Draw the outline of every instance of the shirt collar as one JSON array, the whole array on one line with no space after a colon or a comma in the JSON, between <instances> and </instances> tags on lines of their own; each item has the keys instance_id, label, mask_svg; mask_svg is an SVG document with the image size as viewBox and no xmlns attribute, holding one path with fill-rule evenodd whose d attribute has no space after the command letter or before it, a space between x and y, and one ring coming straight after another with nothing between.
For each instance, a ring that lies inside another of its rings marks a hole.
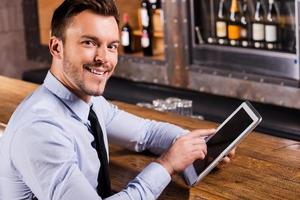
<instances>
[{"instance_id":1,"label":"shirt collar","mask_svg":"<svg viewBox=\"0 0 300 200\"><path fill-rule=\"evenodd\" d=\"M90 107L93 103L93 96L91 99L90 103L87 103L78 97L62 84L49 70L45 79L43 85L44 86L67 105L75 115L81 119L84 123L87 122L89 113Z\"/></svg>"}]
</instances>

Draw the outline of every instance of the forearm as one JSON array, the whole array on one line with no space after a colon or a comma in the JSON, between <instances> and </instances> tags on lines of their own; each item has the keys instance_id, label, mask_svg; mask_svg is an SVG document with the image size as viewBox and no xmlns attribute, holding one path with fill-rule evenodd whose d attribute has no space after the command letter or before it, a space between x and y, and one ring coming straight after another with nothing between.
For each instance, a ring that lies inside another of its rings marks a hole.
<instances>
[{"instance_id":1,"label":"forearm","mask_svg":"<svg viewBox=\"0 0 300 200\"><path fill-rule=\"evenodd\" d=\"M174 142L179 136L184 134L189 131L177 126L172 124L162 122L150 121L149 124L147 137L147 143L146 148L152 152L158 155L162 154L164 152L171 147L171 146Z\"/></svg>"},{"instance_id":2,"label":"forearm","mask_svg":"<svg viewBox=\"0 0 300 200\"><path fill-rule=\"evenodd\" d=\"M170 147L173 142L177 136L183 134L188 131L177 126L168 123L158 122L157 121L144 119L123 111L119 110L118 112L115 112L114 119L110 121L106 128L107 128L108 138L110 143L116 144L124 147L131 150L138 151L143 151L147 149L156 154L160 154Z\"/></svg>"}]
</instances>

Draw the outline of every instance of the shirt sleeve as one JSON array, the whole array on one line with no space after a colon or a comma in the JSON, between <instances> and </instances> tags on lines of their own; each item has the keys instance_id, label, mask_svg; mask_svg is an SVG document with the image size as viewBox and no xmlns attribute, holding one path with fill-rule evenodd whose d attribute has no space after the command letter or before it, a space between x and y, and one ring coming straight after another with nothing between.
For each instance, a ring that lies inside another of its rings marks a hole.
<instances>
[{"instance_id":1,"label":"shirt sleeve","mask_svg":"<svg viewBox=\"0 0 300 200\"><path fill-rule=\"evenodd\" d=\"M158 198L161 193L169 183L171 180L171 178L169 174L160 164L153 162L148 165L136 178L129 183L125 189L118 193L106 199L113 200L145 200L145 199L149 200L153 200Z\"/></svg>"},{"instance_id":2,"label":"shirt sleeve","mask_svg":"<svg viewBox=\"0 0 300 200\"><path fill-rule=\"evenodd\" d=\"M181 127L168 123L145 119L134 115L119 109L115 105L111 104L106 101L103 101L102 106L102 111L104 111L104 119L106 126L107 134L109 142L115 144L122 146L128 149L140 152L140 151L149 150L153 153L160 154L170 147L175 139L179 136L187 132L187 130L181 128Z\"/></svg>"},{"instance_id":3,"label":"shirt sleeve","mask_svg":"<svg viewBox=\"0 0 300 200\"><path fill-rule=\"evenodd\" d=\"M48 123L36 123L30 127L24 128L16 133L12 143L10 152L12 160L12 164L21 175L22 179L35 195L39 199L64 200L101 199L98 195L95 190L82 173L78 167L78 161L75 153L74 144L70 138L66 136L61 129Z\"/></svg>"},{"instance_id":4,"label":"shirt sleeve","mask_svg":"<svg viewBox=\"0 0 300 200\"><path fill-rule=\"evenodd\" d=\"M12 145L14 147L11 151L12 162L17 171L22 175L22 179L35 195L38 199L57 200L80 200L84 199L95 200L102 199L98 195L95 190L79 169L72 139L67 136L64 132L57 127L46 123L37 123L29 128L25 128L16 133ZM125 189L106 199L113 200L149 200L156 199L170 182L171 178L168 172L162 166L154 162L148 165L135 179L131 181ZM46 132L40 130L47 130Z\"/></svg>"}]
</instances>

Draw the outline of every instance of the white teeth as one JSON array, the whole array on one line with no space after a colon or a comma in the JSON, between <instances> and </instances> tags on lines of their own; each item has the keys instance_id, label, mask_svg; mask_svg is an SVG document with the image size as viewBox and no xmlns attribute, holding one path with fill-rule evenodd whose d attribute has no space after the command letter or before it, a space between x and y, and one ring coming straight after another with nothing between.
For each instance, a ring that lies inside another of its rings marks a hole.
<instances>
[{"instance_id":1,"label":"white teeth","mask_svg":"<svg viewBox=\"0 0 300 200\"><path fill-rule=\"evenodd\" d=\"M98 72L98 71L94 69L90 69L91 72L97 75L102 75L106 72Z\"/></svg>"}]
</instances>

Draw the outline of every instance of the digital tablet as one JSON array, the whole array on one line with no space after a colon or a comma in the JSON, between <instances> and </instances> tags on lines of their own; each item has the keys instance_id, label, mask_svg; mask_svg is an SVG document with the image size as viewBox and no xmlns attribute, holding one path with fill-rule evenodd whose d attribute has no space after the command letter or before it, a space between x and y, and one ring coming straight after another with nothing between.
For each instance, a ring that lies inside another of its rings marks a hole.
<instances>
[{"instance_id":1,"label":"digital tablet","mask_svg":"<svg viewBox=\"0 0 300 200\"><path fill-rule=\"evenodd\" d=\"M261 122L262 118L260 115L248 101L241 104L217 129L215 134L206 138L207 149L207 153L206 157L202 160L197 160L191 165L185 169L183 174L188 185L194 185L206 176L233 148L249 133Z\"/></svg>"}]
</instances>

